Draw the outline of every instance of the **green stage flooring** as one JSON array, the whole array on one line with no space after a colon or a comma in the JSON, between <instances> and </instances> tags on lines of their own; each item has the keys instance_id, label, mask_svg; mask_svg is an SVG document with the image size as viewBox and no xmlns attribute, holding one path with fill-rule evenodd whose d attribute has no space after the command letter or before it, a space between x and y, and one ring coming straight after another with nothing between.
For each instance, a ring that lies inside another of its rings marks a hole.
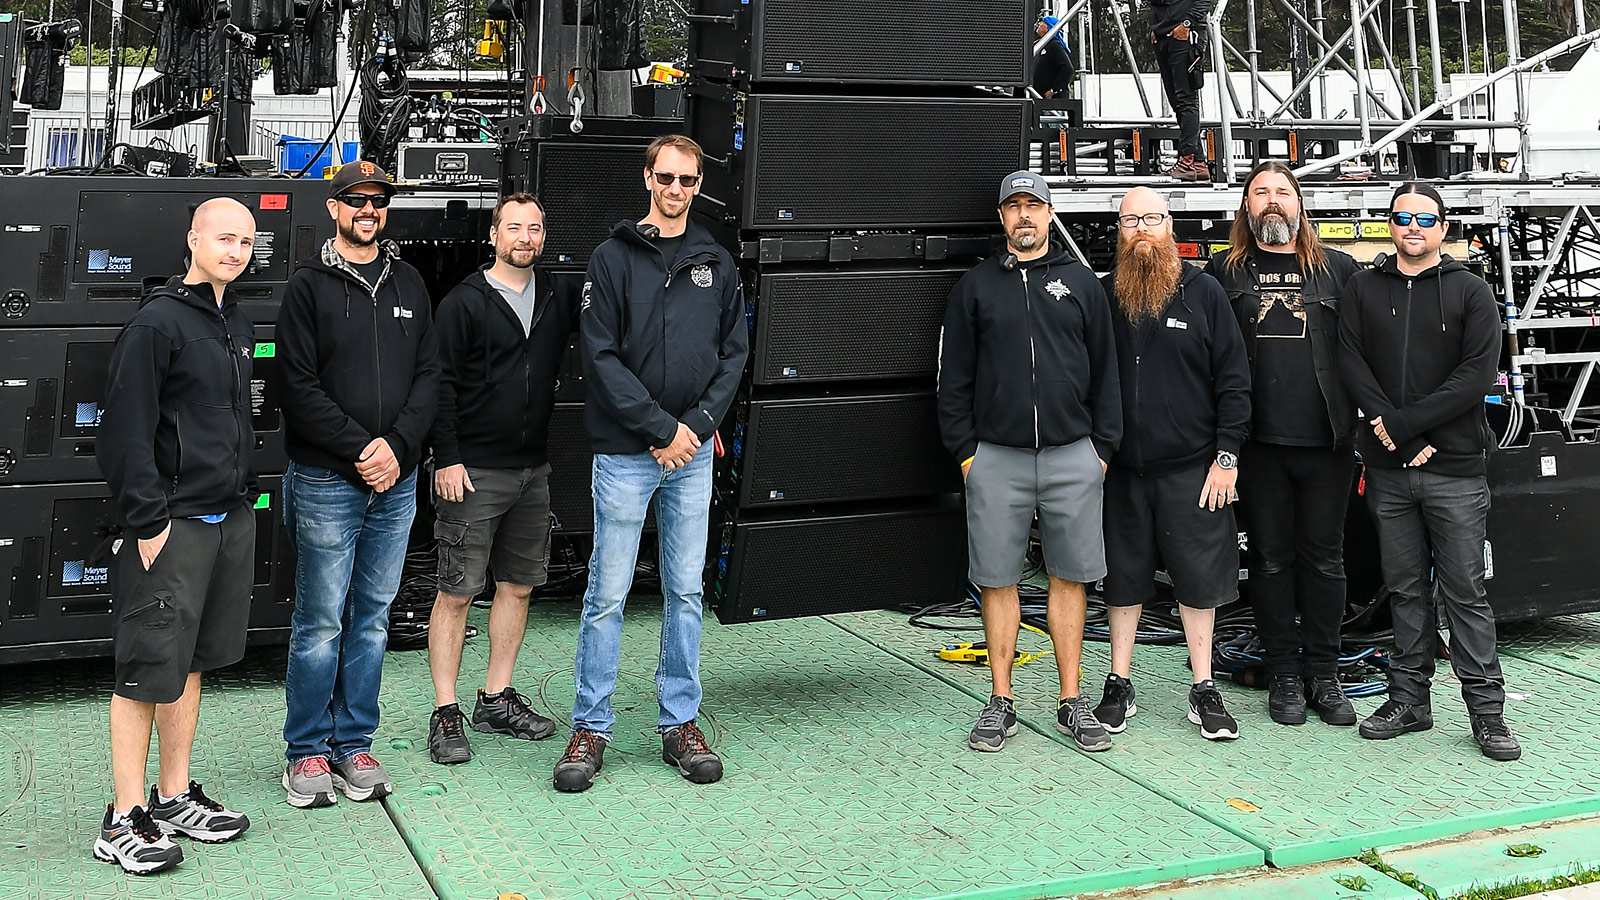
<instances>
[{"instance_id":1,"label":"green stage flooring","mask_svg":"<svg viewBox=\"0 0 1600 900\"><path fill-rule=\"evenodd\" d=\"M111 666L103 660L0 668L0 895L8 898L283 898L304 897L491 898L514 891L530 898L814 898L1045 898L1352 856L1361 850L1600 810L1600 715L1592 701L1596 686L1554 666L1507 653L1512 720L1530 752L1522 763L1494 765L1477 754L1449 675L1438 682L1436 730L1380 745L1359 740L1352 729L1274 727L1264 715L1264 695L1241 688L1226 691L1245 732L1239 743L1210 744L1185 719L1182 651L1141 647L1135 662L1141 712L1109 753L1082 755L1053 732L1054 664L1048 657L1018 670L1023 729L1000 754L974 754L964 740L987 689L983 670L938 661L930 652L946 635L908 627L904 616L876 613L730 627L708 624L704 640L705 728L730 769L719 785L693 786L659 761L654 694L659 600L639 598L625 631L617 733L596 786L585 795L558 795L549 778L566 733L536 744L472 733L476 759L452 769L429 764L424 741L432 694L424 652L389 654L376 747L399 788L386 802L301 812L284 805L279 783L283 653L264 649L207 685L194 776L254 820L244 840L221 846L185 844L189 858L177 872L139 880L88 855L110 789L104 721ZM518 686L564 726L570 710L576 603L535 606L518 670ZM486 661L487 635L468 641L461 687L469 698ZM1105 671L1105 646L1090 644L1085 668L1095 692ZM1600 639L1574 618L1572 647L1600 655ZM1024 647L1045 647L1043 637L1024 635Z\"/></svg>"}]
</instances>

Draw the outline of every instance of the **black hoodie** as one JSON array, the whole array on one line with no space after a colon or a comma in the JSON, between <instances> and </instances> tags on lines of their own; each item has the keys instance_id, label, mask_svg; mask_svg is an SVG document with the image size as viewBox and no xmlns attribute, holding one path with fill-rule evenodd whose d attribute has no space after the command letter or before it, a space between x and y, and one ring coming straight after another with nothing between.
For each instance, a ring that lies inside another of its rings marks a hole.
<instances>
[{"instance_id":1,"label":"black hoodie","mask_svg":"<svg viewBox=\"0 0 1600 900\"><path fill-rule=\"evenodd\" d=\"M703 442L709 439L730 406L747 358L748 334L739 273L730 255L691 217L675 262L670 263L632 221L619 222L592 255L585 281L580 316L581 347L586 375L585 424L594 453L634 454L669 445L681 421Z\"/></svg>"},{"instance_id":2,"label":"black hoodie","mask_svg":"<svg viewBox=\"0 0 1600 900\"><path fill-rule=\"evenodd\" d=\"M1364 420L1357 428L1356 446L1366 464L1386 468L1404 467L1428 444L1436 451L1423 469L1446 475L1477 476L1486 474L1491 435L1485 413L1485 396L1495 388L1501 347L1501 321L1490 287L1454 258L1443 256L1440 264L1412 277L1401 273L1393 256L1353 276L1340 302L1341 375ZM1385 449L1369 422L1379 416L1397 451Z\"/></svg>"},{"instance_id":3,"label":"black hoodie","mask_svg":"<svg viewBox=\"0 0 1600 900\"><path fill-rule=\"evenodd\" d=\"M553 289L550 274L534 270L535 298L530 330L525 334L520 319L498 289L485 280L486 267L468 276L444 298L437 312L437 332L441 361L438 411L430 439L436 466L463 465L502 468L535 467L547 462L547 434L554 403L555 379L577 320L577 291Z\"/></svg>"},{"instance_id":4,"label":"black hoodie","mask_svg":"<svg viewBox=\"0 0 1600 900\"><path fill-rule=\"evenodd\" d=\"M1216 280L1184 262L1178 288L1155 320L1134 326L1114 299L1114 272L1103 279L1111 305L1121 379L1125 432L1121 447L1112 464L1145 475L1161 475L1213 460L1218 450L1238 453L1251 419L1249 363L1240 329L1226 294Z\"/></svg>"},{"instance_id":5,"label":"black hoodie","mask_svg":"<svg viewBox=\"0 0 1600 900\"><path fill-rule=\"evenodd\" d=\"M399 461L403 480L420 460L436 410L439 368L429 295L418 271L399 259L394 242L382 242L379 257L385 264L375 285L370 285L337 253L330 238L318 259L303 263L289 279L279 314L276 335L288 456L295 461L336 471L357 487L368 489L354 466L366 446L375 438L384 438Z\"/></svg>"},{"instance_id":6,"label":"black hoodie","mask_svg":"<svg viewBox=\"0 0 1600 900\"><path fill-rule=\"evenodd\" d=\"M1107 304L1101 287L1090 270L1060 247L1033 261L1017 262L1009 252L983 260L957 283L948 300L941 334L938 385L938 411L944 444L958 462L972 458L979 440L1005 446L1036 449L1068 445L1089 436L1100 459L1110 461L1124 432L1115 353Z\"/></svg>"},{"instance_id":7,"label":"black hoodie","mask_svg":"<svg viewBox=\"0 0 1600 900\"><path fill-rule=\"evenodd\" d=\"M1213 0L1157 0L1152 0L1150 7L1150 30L1160 37L1166 37L1177 27L1187 21L1194 29L1205 29L1206 21L1214 4Z\"/></svg>"},{"instance_id":8,"label":"black hoodie","mask_svg":"<svg viewBox=\"0 0 1600 900\"><path fill-rule=\"evenodd\" d=\"M125 524L135 537L146 540L159 535L171 519L228 513L256 499L250 385L254 333L251 321L229 291L219 311L211 285L188 285L176 276L147 295L116 341L109 367L103 414L97 430L96 451L99 464Z\"/></svg>"}]
</instances>

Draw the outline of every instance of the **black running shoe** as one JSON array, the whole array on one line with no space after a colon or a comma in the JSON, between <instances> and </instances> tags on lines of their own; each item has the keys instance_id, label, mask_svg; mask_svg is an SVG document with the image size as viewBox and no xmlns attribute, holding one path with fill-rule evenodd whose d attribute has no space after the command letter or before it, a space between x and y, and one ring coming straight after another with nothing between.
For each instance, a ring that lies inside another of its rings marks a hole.
<instances>
[{"instance_id":1,"label":"black running shoe","mask_svg":"<svg viewBox=\"0 0 1600 900\"><path fill-rule=\"evenodd\" d=\"M554 785L557 790L565 792L581 792L591 787L597 773L603 766L603 757L607 739L597 732L586 730L577 730L573 734L562 757L556 765L554 772Z\"/></svg>"},{"instance_id":2,"label":"black running shoe","mask_svg":"<svg viewBox=\"0 0 1600 900\"><path fill-rule=\"evenodd\" d=\"M1310 683L1307 698L1307 702L1310 708L1316 711L1323 722L1330 725L1345 726L1356 724L1357 718L1354 708L1337 679L1328 677L1314 677Z\"/></svg>"},{"instance_id":3,"label":"black running shoe","mask_svg":"<svg viewBox=\"0 0 1600 900\"><path fill-rule=\"evenodd\" d=\"M227 809L224 805L206 796L200 784L191 780L188 789L168 804L161 804L156 786L151 787L149 802L149 815L164 834L184 836L203 843L219 843L231 840L248 829L250 822L244 814Z\"/></svg>"},{"instance_id":4,"label":"black running shoe","mask_svg":"<svg viewBox=\"0 0 1600 900\"><path fill-rule=\"evenodd\" d=\"M1433 726L1432 706L1407 704L1391 699L1384 703L1371 715L1360 724L1358 731L1363 738L1378 740L1392 739L1406 733L1430 730Z\"/></svg>"},{"instance_id":5,"label":"black running shoe","mask_svg":"<svg viewBox=\"0 0 1600 900\"><path fill-rule=\"evenodd\" d=\"M1484 756L1499 761L1511 761L1519 759L1522 753L1520 745L1511 732L1502 714L1483 714L1471 716L1474 741L1479 745Z\"/></svg>"},{"instance_id":6,"label":"black running shoe","mask_svg":"<svg viewBox=\"0 0 1600 900\"><path fill-rule=\"evenodd\" d=\"M526 697L508 686L497 696L486 695L480 688L472 717L471 726L474 731L508 735L526 740L540 740L555 734L555 724L552 719L542 716L533 711Z\"/></svg>"},{"instance_id":7,"label":"black running shoe","mask_svg":"<svg viewBox=\"0 0 1600 900\"><path fill-rule=\"evenodd\" d=\"M1200 726L1201 734L1208 740L1233 740L1239 737L1238 723L1226 710L1222 696L1210 679L1194 685L1189 693L1189 721Z\"/></svg>"},{"instance_id":8,"label":"black running shoe","mask_svg":"<svg viewBox=\"0 0 1600 900\"><path fill-rule=\"evenodd\" d=\"M1003 749L1007 737L1014 736L1018 731L1018 723L1012 698L994 695L981 711L975 725L969 735L969 748L985 752L997 752Z\"/></svg>"},{"instance_id":9,"label":"black running shoe","mask_svg":"<svg viewBox=\"0 0 1600 900\"><path fill-rule=\"evenodd\" d=\"M117 864L128 874L145 875L171 869L180 863L184 857L183 850L165 835L143 807L136 806L120 821L113 821L113 808L108 804L99 836L93 846L93 856L104 862Z\"/></svg>"},{"instance_id":10,"label":"black running shoe","mask_svg":"<svg viewBox=\"0 0 1600 900\"><path fill-rule=\"evenodd\" d=\"M696 784L709 784L720 780L723 775L723 764L720 758L710 747L703 733L694 720L661 734L663 762L678 768L683 777Z\"/></svg>"},{"instance_id":11,"label":"black running shoe","mask_svg":"<svg viewBox=\"0 0 1600 900\"><path fill-rule=\"evenodd\" d=\"M1080 749L1087 752L1098 752L1112 748L1112 740L1108 732L1095 716L1083 696L1059 699L1056 728L1060 733L1071 738Z\"/></svg>"},{"instance_id":12,"label":"black running shoe","mask_svg":"<svg viewBox=\"0 0 1600 900\"><path fill-rule=\"evenodd\" d=\"M428 747L431 760L436 764L451 765L468 762L473 757L469 739L465 734L465 718L458 705L453 703L435 709L430 718L428 738Z\"/></svg>"},{"instance_id":13,"label":"black running shoe","mask_svg":"<svg viewBox=\"0 0 1600 900\"><path fill-rule=\"evenodd\" d=\"M1126 728L1126 720L1136 714L1138 710L1135 700L1136 693L1131 681L1111 673L1106 679L1101 703L1093 709L1095 717L1109 733L1115 734L1122 733Z\"/></svg>"}]
</instances>

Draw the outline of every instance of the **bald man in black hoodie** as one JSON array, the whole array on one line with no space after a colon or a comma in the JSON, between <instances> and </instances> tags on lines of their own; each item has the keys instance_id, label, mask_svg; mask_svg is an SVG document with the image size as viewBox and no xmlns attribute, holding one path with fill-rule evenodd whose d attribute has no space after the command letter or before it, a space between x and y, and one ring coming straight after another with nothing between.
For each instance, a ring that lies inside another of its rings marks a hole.
<instances>
[{"instance_id":1,"label":"bald man in black hoodie","mask_svg":"<svg viewBox=\"0 0 1600 900\"><path fill-rule=\"evenodd\" d=\"M1484 543L1489 497L1486 475L1490 435L1483 404L1496 379L1502 329L1489 285L1439 249L1447 232L1443 200L1431 186L1412 182L1398 188L1391 202L1390 232L1398 252L1350 279L1340 305L1341 375L1365 422L1357 429L1357 445L1366 467L1366 496L1377 523L1386 585L1391 592L1396 651L1392 659L1390 698L1359 727L1363 738L1382 740L1433 727L1429 690L1437 644L1433 592L1424 586L1430 567L1437 581L1450 627L1451 662L1471 717L1473 736L1486 757L1505 761L1519 759L1522 750L1503 719L1504 679L1497 656L1495 620L1484 590Z\"/></svg>"}]
</instances>

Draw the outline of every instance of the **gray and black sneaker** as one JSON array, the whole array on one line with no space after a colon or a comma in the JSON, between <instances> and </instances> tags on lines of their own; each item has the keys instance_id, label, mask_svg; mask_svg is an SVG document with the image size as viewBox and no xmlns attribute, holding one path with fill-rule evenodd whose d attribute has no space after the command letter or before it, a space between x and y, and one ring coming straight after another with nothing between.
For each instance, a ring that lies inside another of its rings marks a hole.
<instances>
[{"instance_id":1,"label":"gray and black sneaker","mask_svg":"<svg viewBox=\"0 0 1600 900\"><path fill-rule=\"evenodd\" d=\"M1207 740L1234 740L1240 736L1236 720L1226 710L1222 696L1212 680L1207 679L1194 685L1189 693L1189 710L1188 717L1191 722L1200 726L1201 733Z\"/></svg>"},{"instance_id":2,"label":"gray and black sneaker","mask_svg":"<svg viewBox=\"0 0 1600 900\"><path fill-rule=\"evenodd\" d=\"M1106 679L1101 703L1093 709L1095 717L1109 734L1120 734L1127 728L1127 719L1137 714L1136 693L1130 680L1110 673Z\"/></svg>"},{"instance_id":3,"label":"gray and black sneaker","mask_svg":"<svg viewBox=\"0 0 1600 900\"><path fill-rule=\"evenodd\" d=\"M313 808L333 805L337 800L329 760L323 756L314 756L287 765L282 776L282 783L287 795L286 802L298 808Z\"/></svg>"},{"instance_id":4,"label":"gray and black sneaker","mask_svg":"<svg viewBox=\"0 0 1600 900\"><path fill-rule=\"evenodd\" d=\"M1018 734L1018 723L1012 698L994 695L981 711L976 723L969 735L969 748L985 752L997 752L1003 749L1006 738Z\"/></svg>"},{"instance_id":5,"label":"gray and black sneaker","mask_svg":"<svg viewBox=\"0 0 1600 900\"><path fill-rule=\"evenodd\" d=\"M721 759L710 747L703 733L694 720L661 734L663 762L678 768L683 777L696 784L710 784L722 779L724 769Z\"/></svg>"},{"instance_id":6,"label":"gray and black sneaker","mask_svg":"<svg viewBox=\"0 0 1600 900\"><path fill-rule=\"evenodd\" d=\"M1294 673L1278 673L1270 676L1268 701L1269 715L1273 722L1286 725L1299 725L1307 722L1307 709L1306 686L1301 675Z\"/></svg>"},{"instance_id":7,"label":"gray and black sneaker","mask_svg":"<svg viewBox=\"0 0 1600 900\"><path fill-rule=\"evenodd\" d=\"M1307 701L1309 708L1315 710L1323 722L1331 725L1346 726L1356 724L1357 718L1354 707L1336 678L1328 677L1313 677L1308 688Z\"/></svg>"},{"instance_id":8,"label":"gray and black sneaker","mask_svg":"<svg viewBox=\"0 0 1600 900\"><path fill-rule=\"evenodd\" d=\"M181 835L203 843L220 843L234 839L248 829L250 822L244 814L230 810L205 795L200 784L191 780L187 790L166 804L161 803L156 786L151 787L149 802L149 815L165 835Z\"/></svg>"},{"instance_id":9,"label":"gray and black sneaker","mask_svg":"<svg viewBox=\"0 0 1600 900\"><path fill-rule=\"evenodd\" d=\"M510 686L497 695L487 695L480 688L471 721L471 726L476 732L508 735L526 740L540 740L555 734L555 724L553 720L535 713L525 697Z\"/></svg>"},{"instance_id":10,"label":"gray and black sneaker","mask_svg":"<svg viewBox=\"0 0 1600 900\"><path fill-rule=\"evenodd\" d=\"M115 820L112 806L108 805L99 836L93 846L93 856L104 862L118 864L126 873L138 875L150 874L173 868L184 859L183 850L165 835L143 807L135 806L121 820Z\"/></svg>"},{"instance_id":11,"label":"gray and black sneaker","mask_svg":"<svg viewBox=\"0 0 1600 900\"><path fill-rule=\"evenodd\" d=\"M333 763L331 775L334 785L350 799L358 802L383 798L393 792L393 786L379 762L367 752L360 752L345 761Z\"/></svg>"},{"instance_id":12,"label":"gray and black sneaker","mask_svg":"<svg viewBox=\"0 0 1600 900\"><path fill-rule=\"evenodd\" d=\"M1430 705L1413 705L1390 699L1385 702L1372 714L1360 724L1358 731L1363 738L1375 740L1388 740L1407 733L1424 731L1432 728L1434 723Z\"/></svg>"},{"instance_id":13,"label":"gray and black sneaker","mask_svg":"<svg viewBox=\"0 0 1600 900\"><path fill-rule=\"evenodd\" d=\"M1112 745L1110 734L1094 715L1085 698L1081 696L1059 699L1056 728L1061 734L1071 737L1079 748L1087 752L1097 752L1110 749Z\"/></svg>"},{"instance_id":14,"label":"gray and black sneaker","mask_svg":"<svg viewBox=\"0 0 1600 900\"><path fill-rule=\"evenodd\" d=\"M1520 745L1511 732L1502 715L1498 714L1471 715L1472 732L1475 742L1479 745L1484 756L1497 761L1515 761L1523 754Z\"/></svg>"},{"instance_id":15,"label":"gray and black sneaker","mask_svg":"<svg viewBox=\"0 0 1600 900\"><path fill-rule=\"evenodd\" d=\"M465 718L458 705L454 703L435 708L431 716L427 741L430 758L435 764L450 765L468 762L472 757L472 749L465 733Z\"/></svg>"},{"instance_id":16,"label":"gray and black sneaker","mask_svg":"<svg viewBox=\"0 0 1600 900\"><path fill-rule=\"evenodd\" d=\"M591 787L597 773L603 766L603 758L608 739L596 731L580 729L575 730L563 755L556 765L554 772L554 785L557 790L565 792L581 792Z\"/></svg>"}]
</instances>

